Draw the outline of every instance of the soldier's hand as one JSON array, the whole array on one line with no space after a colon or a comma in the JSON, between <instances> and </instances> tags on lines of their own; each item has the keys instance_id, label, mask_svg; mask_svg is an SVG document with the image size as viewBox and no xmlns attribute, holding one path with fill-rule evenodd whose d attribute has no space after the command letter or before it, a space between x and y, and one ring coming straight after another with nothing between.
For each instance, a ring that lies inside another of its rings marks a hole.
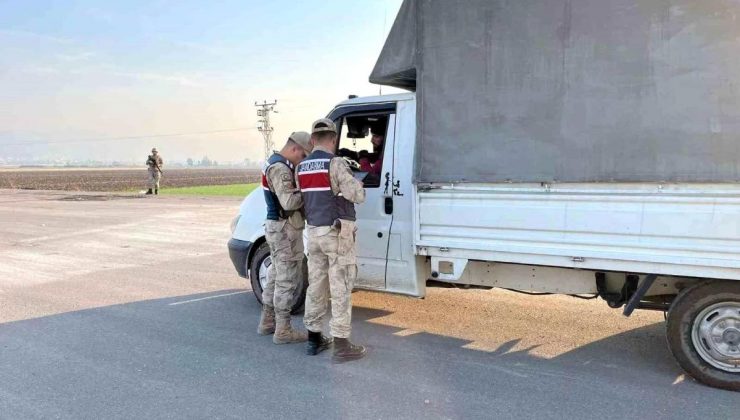
<instances>
[{"instance_id":1,"label":"soldier's hand","mask_svg":"<svg viewBox=\"0 0 740 420\"><path fill-rule=\"evenodd\" d=\"M348 165L352 170L360 170L360 164L356 161L346 156L343 156L342 158Z\"/></svg>"}]
</instances>

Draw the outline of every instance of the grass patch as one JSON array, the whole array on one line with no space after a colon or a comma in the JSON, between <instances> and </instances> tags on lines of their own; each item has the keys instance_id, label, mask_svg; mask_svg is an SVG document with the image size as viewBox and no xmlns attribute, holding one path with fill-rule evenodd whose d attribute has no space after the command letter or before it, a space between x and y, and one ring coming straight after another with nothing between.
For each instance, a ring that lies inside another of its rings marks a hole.
<instances>
[{"instance_id":1,"label":"grass patch","mask_svg":"<svg viewBox=\"0 0 740 420\"><path fill-rule=\"evenodd\" d=\"M239 196L244 197L256 188L259 185L256 183L249 184L214 185L188 187L168 188L163 188L158 192L162 195L192 195L215 196Z\"/></svg>"}]
</instances>

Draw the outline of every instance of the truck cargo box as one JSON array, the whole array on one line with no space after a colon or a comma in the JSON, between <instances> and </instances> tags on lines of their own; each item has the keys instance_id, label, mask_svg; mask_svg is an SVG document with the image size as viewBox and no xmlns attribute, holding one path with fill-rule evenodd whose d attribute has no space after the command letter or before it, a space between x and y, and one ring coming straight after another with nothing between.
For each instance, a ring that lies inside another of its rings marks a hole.
<instances>
[{"instance_id":1,"label":"truck cargo box","mask_svg":"<svg viewBox=\"0 0 740 420\"><path fill-rule=\"evenodd\" d=\"M419 149L415 163L415 183L504 182L734 182L740 181L740 39L740 1L655 0L452 0L448 1L406 0L402 7L369 81L417 91L417 138Z\"/></svg>"}]
</instances>

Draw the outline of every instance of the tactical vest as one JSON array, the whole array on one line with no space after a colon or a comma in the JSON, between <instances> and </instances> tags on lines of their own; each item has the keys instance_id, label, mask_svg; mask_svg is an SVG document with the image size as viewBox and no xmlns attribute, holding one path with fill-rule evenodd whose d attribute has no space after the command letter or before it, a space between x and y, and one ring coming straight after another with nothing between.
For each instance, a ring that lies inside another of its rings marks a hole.
<instances>
[{"instance_id":1,"label":"tactical vest","mask_svg":"<svg viewBox=\"0 0 740 420\"><path fill-rule=\"evenodd\" d=\"M270 189L267 177L268 170L272 165L279 164L286 164L293 172L293 166L291 162L278 153L274 153L267 161L263 167L262 174L262 186L267 207L267 220L275 220L275 221L288 218L289 214L282 207L276 194Z\"/></svg>"},{"instance_id":2,"label":"tactical vest","mask_svg":"<svg viewBox=\"0 0 740 420\"><path fill-rule=\"evenodd\" d=\"M331 226L337 218L352 221L356 220L354 204L340 194L335 196L331 188L330 170L330 163L334 155L320 150L316 150L300 163L297 169L298 178L304 202L305 215L308 224L312 226Z\"/></svg>"}]
</instances>

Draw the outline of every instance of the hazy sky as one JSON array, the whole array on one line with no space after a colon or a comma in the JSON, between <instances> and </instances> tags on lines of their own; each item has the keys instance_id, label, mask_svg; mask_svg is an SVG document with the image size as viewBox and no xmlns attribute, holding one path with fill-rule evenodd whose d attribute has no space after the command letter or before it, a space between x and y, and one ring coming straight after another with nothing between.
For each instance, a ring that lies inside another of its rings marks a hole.
<instances>
[{"instance_id":1,"label":"hazy sky","mask_svg":"<svg viewBox=\"0 0 740 420\"><path fill-rule=\"evenodd\" d=\"M262 142L253 105L256 100L277 99L279 113L273 116L276 144L294 130L307 130L314 119L325 116L332 106L350 94L375 95L380 88L366 82L402 0L220 1L78 1L0 0L0 157L120 160L141 160L155 144L166 158L180 160L205 156L221 161L235 161L262 156ZM10 145L14 144L176 133L187 133L252 127L246 131L177 137L42 145Z\"/></svg>"}]
</instances>

